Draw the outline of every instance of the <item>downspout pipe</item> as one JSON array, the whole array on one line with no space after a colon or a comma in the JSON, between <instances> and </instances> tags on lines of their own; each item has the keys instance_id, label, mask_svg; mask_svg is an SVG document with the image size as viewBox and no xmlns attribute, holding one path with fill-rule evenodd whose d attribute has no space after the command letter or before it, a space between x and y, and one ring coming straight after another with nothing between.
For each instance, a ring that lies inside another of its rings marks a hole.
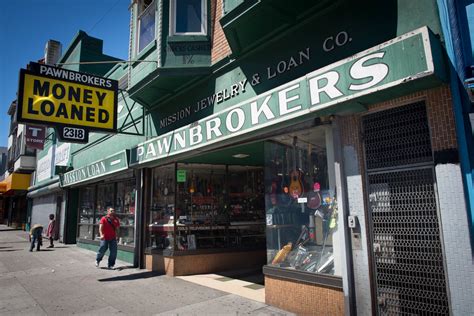
<instances>
[{"instance_id":1,"label":"downspout pipe","mask_svg":"<svg viewBox=\"0 0 474 316\"><path fill-rule=\"evenodd\" d=\"M471 102L461 92L464 91L464 87L458 76L458 70L463 78L464 76L464 68L458 69L459 64L463 65L462 57L463 51L460 42L460 33L456 11L456 0L437 0L440 20L443 32L445 35L445 41L446 51L449 58L450 76L450 85L453 103L453 108L458 145L460 164L465 194L466 208L469 225L471 251L474 255L474 190L473 165L470 158L474 153L472 149L472 137L468 140L468 136L471 132L469 129L470 124L467 120L468 114L463 111L464 108L469 108L469 105L464 105L465 102Z\"/></svg>"}]
</instances>

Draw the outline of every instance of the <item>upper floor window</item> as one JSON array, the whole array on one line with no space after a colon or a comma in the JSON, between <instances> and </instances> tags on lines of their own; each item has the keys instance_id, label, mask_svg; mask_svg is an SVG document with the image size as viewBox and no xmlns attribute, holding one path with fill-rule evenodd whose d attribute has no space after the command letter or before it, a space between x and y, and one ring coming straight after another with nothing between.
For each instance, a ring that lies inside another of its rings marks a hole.
<instances>
[{"instance_id":1,"label":"upper floor window","mask_svg":"<svg viewBox=\"0 0 474 316\"><path fill-rule=\"evenodd\" d=\"M138 2L138 54L149 44L155 39L155 16L154 1L150 0L144 0Z\"/></svg>"},{"instance_id":2,"label":"upper floor window","mask_svg":"<svg viewBox=\"0 0 474 316\"><path fill-rule=\"evenodd\" d=\"M170 17L170 31L171 35L206 35L207 31L207 15L206 0L171 0Z\"/></svg>"}]
</instances>

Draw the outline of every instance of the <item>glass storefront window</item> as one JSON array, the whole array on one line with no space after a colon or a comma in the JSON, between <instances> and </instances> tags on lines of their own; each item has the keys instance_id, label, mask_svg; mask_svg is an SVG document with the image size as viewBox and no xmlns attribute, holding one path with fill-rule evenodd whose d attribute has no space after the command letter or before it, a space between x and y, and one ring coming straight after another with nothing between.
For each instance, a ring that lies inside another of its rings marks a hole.
<instances>
[{"instance_id":1,"label":"glass storefront window","mask_svg":"<svg viewBox=\"0 0 474 316\"><path fill-rule=\"evenodd\" d=\"M80 189L79 195L80 193L79 218L79 228L78 230L79 234L79 238L86 239L93 239L94 234L93 231L94 218L95 200L95 189L88 187Z\"/></svg>"},{"instance_id":2,"label":"glass storefront window","mask_svg":"<svg viewBox=\"0 0 474 316\"><path fill-rule=\"evenodd\" d=\"M276 137L265 144L265 205L266 211L267 261L269 265L284 268L316 273L323 273L340 275L340 267L338 229L338 211L335 193L335 180L330 127L324 126L288 135Z\"/></svg>"},{"instance_id":3,"label":"glass storefront window","mask_svg":"<svg viewBox=\"0 0 474 316\"><path fill-rule=\"evenodd\" d=\"M135 210L135 180L132 180L124 182L117 182L117 189L115 206L116 214L120 220L119 244L133 246L134 244Z\"/></svg>"},{"instance_id":4,"label":"glass storefront window","mask_svg":"<svg viewBox=\"0 0 474 316\"><path fill-rule=\"evenodd\" d=\"M252 249L265 247L265 228L264 179L262 166L233 166L190 163L178 163L175 170L175 165L158 167L153 170L153 187L151 203L149 214L149 225L147 243L147 252L166 249L184 251L231 248ZM169 191L167 182L176 188L176 193ZM173 204L176 198L176 208Z\"/></svg>"},{"instance_id":5,"label":"glass storefront window","mask_svg":"<svg viewBox=\"0 0 474 316\"><path fill-rule=\"evenodd\" d=\"M135 198L136 194L135 185L135 179L133 178L127 180L111 182L104 184L92 185L85 187L79 189L79 204L78 237L80 239L99 240L99 225L100 219L107 213L107 207L114 207L116 211L116 215L119 219L121 225L119 233L119 245L130 246L134 247L135 217Z\"/></svg>"},{"instance_id":6,"label":"glass storefront window","mask_svg":"<svg viewBox=\"0 0 474 316\"><path fill-rule=\"evenodd\" d=\"M152 172L152 195L148 206L149 212L145 215L147 215L148 228L147 233L147 253L157 249L173 249L174 237L175 187L175 178L174 174L175 170L175 164L171 165L154 168Z\"/></svg>"}]
</instances>

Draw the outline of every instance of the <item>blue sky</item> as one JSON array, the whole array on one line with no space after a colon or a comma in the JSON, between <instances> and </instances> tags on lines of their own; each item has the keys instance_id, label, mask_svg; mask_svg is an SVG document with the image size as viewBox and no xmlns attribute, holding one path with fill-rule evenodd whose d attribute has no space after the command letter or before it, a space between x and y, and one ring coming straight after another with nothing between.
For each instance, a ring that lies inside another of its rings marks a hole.
<instances>
[{"instance_id":1,"label":"blue sky","mask_svg":"<svg viewBox=\"0 0 474 316\"><path fill-rule=\"evenodd\" d=\"M7 113L9 105L15 99L18 86L18 77L20 68L25 68L30 61L36 61L43 58L45 44L50 39L60 41L64 52L77 32L81 30L104 41L103 53L122 59L127 59L128 53L129 29L130 16L128 9L131 0L16 0L14 1L1 1L0 20L0 146L7 146L10 118Z\"/></svg>"}]
</instances>

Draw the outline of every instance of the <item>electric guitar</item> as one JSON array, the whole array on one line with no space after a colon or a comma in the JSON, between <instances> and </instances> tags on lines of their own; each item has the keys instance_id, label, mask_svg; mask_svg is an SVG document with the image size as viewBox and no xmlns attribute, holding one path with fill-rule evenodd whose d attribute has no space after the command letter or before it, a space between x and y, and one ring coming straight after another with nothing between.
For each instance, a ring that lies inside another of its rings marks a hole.
<instances>
[{"instance_id":1,"label":"electric guitar","mask_svg":"<svg viewBox=\"0 0 474 316\"><path fill-rule=\"evenodd\" d=\"M311 209L315 210L319 208L321 205L321 197L319 192L320 190L320 185L318 182L314 182L312 192L311 190L308 194L308 197L307 206Z\"/></svg>"},{"instance_id":2,"label":"electric guitar","mask_svg":"<svg viewBox=\"0 0 474 316\"><path fill-rule=\"evenodd\" d=\"M295 135L293 143L293 170L290 175L291 180L290 184L289 189L290 196L294 199L296 199L300 197L303 191L303 187L301 179L301 175L300 171L296 168L296 146L297 138Z\"/></svg>"}]
</instances>

